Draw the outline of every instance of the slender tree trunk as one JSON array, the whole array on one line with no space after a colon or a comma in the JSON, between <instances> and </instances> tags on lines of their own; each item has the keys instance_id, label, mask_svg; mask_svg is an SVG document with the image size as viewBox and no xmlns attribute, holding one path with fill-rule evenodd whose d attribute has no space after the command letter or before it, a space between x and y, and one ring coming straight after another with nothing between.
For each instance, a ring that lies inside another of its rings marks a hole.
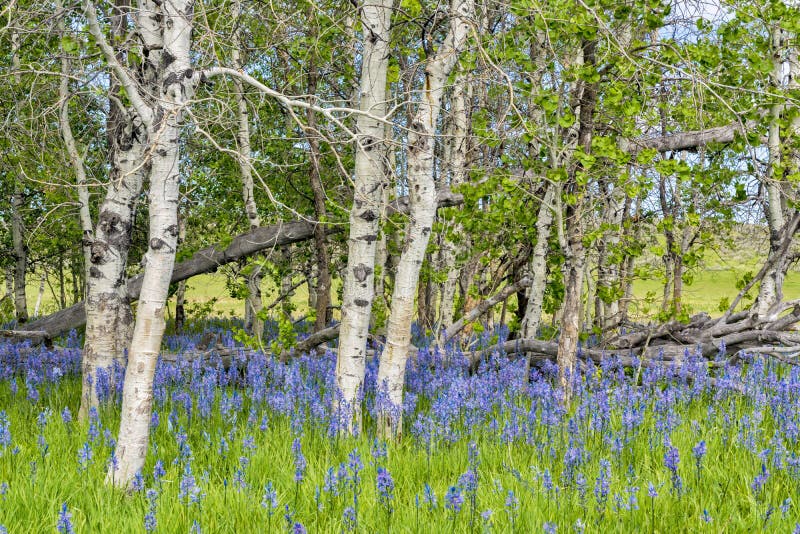
<instances>
[{"instance_id":1,"label":"slender tree trunk","mask_svg":"<svg viewBox=\"0 0 800 534\"><path fill-rule=\"evenodd\" d=\"M565 404L569 402L571 395L571 381L574 374L577 358L577 347L580 333L581 293L583 282L585 257L583 212L585 199L585 186L577 182L576 175L581 170L580 163L572 163L567 191L575 200L567 205L565 216L566 233L565 266L565 292L557 356L556 360L559 368L559 381L564 393ZM593 115L597 96L597 88L596 83L583 82L580 99L578 144L587 154L591 153L591 142L594 125ZM582 44L582 63L590 68L595 68L595 58L596 42L592 40L584 40Z\"/></svg>"},{"instance_id":2,"label":"slender tree trunk","mask_svg":"<svg viewBox=\"0 0 800 534\"><path fill-rule=\"evenodd\" d=\"M28 256L24 233L23 214L24 200L22 187L19 182L15 182L15 188L12 197L12 242L14 258L14 298L15 316L18 324L22 324L28 321L28 315L26 289L26 280Z\"/></svg>"},{"instance_id":3,"label":"slender tree trunk","mask_svg":"<svg viewBox=\"0 0 800 534\"><path fill-rule=\"evenodd\" d=\"M58 25L62 41L61 54L62 52L61 67L62 75L60 79L59 88L60 109L59 118L59 124L61 135L65 145L72 169L75 173L77 191L79 203L79 220L82 232L82 246L84 262L84 269L87 273L91 265L90 260L90 253L93 236L93 226L90 211L89 194L87 184L87 176L83 157L78 150L71 125L69 113L69 102L70 98L69 81L71 74L71 60L63 46L65 34L65 23L62 17ZM57 4L57 10L61 11L61 0Z\"/></svg>"},{"instance_id":4,"label":"slender tree trunk","mask_svg":"<svg viewBox=\"0 0 800 534\"><path fill-rule=\"evenodd\" d=\"M472 86L468 85L465 74L461 73L455 79L451 101L452 133L452 146L450 150L450 184L451 188L457 187L466 181L468 170L468 152L469 114L467 103L472 101ZM456 259L460 243L454 242L445 237L442 241L440 256L443 268L447 270L447 277L441 287L440 321L440 328L448 329L453 323L455 310L455 298L460 272ZM458 222L454 222L452 233L458 241L462 238L463 229Z\"/></svg>"},{"instance_id":5,"label":"slender tree trunk","mask_svg":"<svg viewBox=\"0 0 800 534\"><path fill-rule=\"evenodd\" d=\"M58 256L58 260L57 264L58 268L59 296L59 303L60 309L66 309L66 282L64 272L64 257L63 252L60 252Z\"/></svg>"},{"instance_id":6,"label":"slender tree trunk","mask_svg":"<svg viewBox=\"0 0 800 534\"><path fill-rule=\"evenodd\" d=\"M762 279L759 289L759 293L753 308L757 318L766 318L773 306L782 300L783 283L787 266L784 259L776 257L780 252L786 218L783 210L781 158L781 123L784 107L782 102L776 101L771 108L768 135L769 167L765 187L767 195L766 208L770 249L767 261L772 264L768 271ZM772 31L773 70L771 74L771 86L778 91L782 90L783 66L782 51L784 47L782 30L776 22Z\"/></svg>"},{"instance_id":7,"label":"slender tree trunk","mask_svg":"<svg viewBox=\"0 0 800 534\"><path fill-rule=\"evenodd\" d=\"M43 267L41 270L39 287L33 315L36 319L39 315L42 301L45 290L46 278L46 272Z\"/></svg>"},{"instance_id":8,"label":"slender tree trunk","mask_svg":"<svg viewBox=\"0 0 800 534\"><path fill-rule=\"evenodd\" d=\"M28 250L25 242L23 208L25 203L23 186L19 180L15 178L13 184L13 189L11 201L11 217L12 247L14 259L13 276L13 286L15 317L18 324L23 324L28 321L28 315L26 289L26 279L28 258L27 256ZM21 84L19 50L20 46L18 33L14 30L11 34L11 65L15 85L19 88ZM20 104L18 100L15 104L16 116L20 116Z\"/></svg>"},{"instance_id":9,"label":"slender tree trunk","mask_svg":"<svg viewBox=\"0 0 800 534\"><path fill-rule=\"evenodd\" d=\"M88 246L89 256L86 277L86 327L82 362L83 384L79 417L85 420L91 407L98 407L99 401L95 385L101 369L107 372L113 386L114 373L109 371L115 363L124 366L126 349L131 339L133 323L133 314L127 298L127 277L125 273L136 205L142 189L143 178L149 164L145 155L147 133L141 118L134 110L121 108L119 104L122 88L112 76L110 107L107 129L109 148L109 177L106 195L100 207L94 236ZM128 30L129 5L126 0L118 0L113 7L111 18L111 33L113 43L121 43ZM116 49L116 60L122 62L127 57L123 49Z\"/></svg>"},{"instance_id":10,"label":"slender tree trunk","mask_svg":"<svg viewBox=\"0 0 800 534\"><path fill-rule=\"evenodd\" d=\"M352 431L360 431L360 411L356 405L365 375L367 337L375 288L374 283L376 244L378 238L384 186L385 128L383 123L366 115L358 115L356 128L358 136L355 157L354 199L350 214L350 232L348 240L348 260L343 282L342 318L336 372L337 384L343 403L354 415ZM378 0L363 5L360 10L364 35L361 67L359 109L379 118L386 115L386 90L390 35L390 18L394 4L393 0Z\"/></svg>"},{"instance_id":11,"label":"slender tree trunk","mask_svg":"<svg viewBox=\"0 0 800 534\"><path fill-rule=\"evenodd\" d=\"M235 97L237 104L237 148L238 156L237 160L241 176L243 201L250 231L262 225L255 199L251 152L249 110L241 80L234 78L233 83L236 90ZM249 271L246 276L247 295L245 301L245 331L260 340L263 335L264 327L264 322L258 315L263 307L261 287L263 278L262 267L258 257L250 259ZM237 30L234 36L235 45L232 51L233 68L241 70L245 67L241 55L244 48L237 22ZM241 6L238 0L233 4L233 15L237 20L241 15Z\"/></svg>"},{"instance_id":12,"label":"slender tree trunk","mask_svg":"<svg viewBox=\"0 0 800 534\"><path fill-rule=\"evenodd\" d=\"M547 280L547 255L549 248L549 240L552 229L555 196L560 194L559 187L552 183L547 185L546 191L538 212L536 227L537 236L530 262L529 268L532 281L528 294L528 301L522 325L522 335L524 339L537 337L540 329L542 309Z\"/></svg>"},{"instance_id":13,"label":"slender tree trunk","mask_svg":"<svg viewBox=\"0 0 800 534\"><path fill-rule=\"evenodd\" d=\"M402 399L406 363L409 355L414 304L414 299L436 212L436 189L433 172L434 167L434 137L445 84L465 45L470 31L470 23L474 18L474 0L452 0L450 26L444 41L433 58L429 59L425 69L425 89L408 133L408 176L410 203L410 220L406 229L406 240L399 262L393 290L390 315L387 330L386 346L380 360L377 379L379 388L385 388L389 405L379 406L379 430L382 434L400 436L402 428Z\"/></svg>"},{"instance_id":14,"label":"slender tree trunk","mask_svg":"<svg viewBox=\"0 0 800 534\"><path fill-rule=\"evenodd\" d=\"M326 228L324 224L327 218L325 189L321 178L321 157L319 139L316 121L316 113L312 110L308 110L306 136L309 143L310 169L310 179L314 202L315 217L318 223L315 227L314 236L315 254L317 269L317 276L315 309L316 315L314 333L327 327L331 320L330 297L331 286L330 263L326 233ZM318 75L315 60L311 59L308 75L308 94L315 95L317 91Z\"/></svg>"},{"instance_id":15,"label":"slender tree trunk","mask_svg":"<svg viewBox=\"0 0 800 534\"><path fill-rule=\"evenodd\" d=\"M164 55L169 55L170 62L157 64L158 100L153 104L152 115L155 119L149 132L152 145L149 198L150 214L149 244L133 336L130 348L122 401L120 428L116 451L118 465L109 469L108 478L114 485L126 487L144 464L148 443L153 397L153 377L165 327L164 312L177 251L178 231L180 144L179 140L182 109L191 99L200 76L191 68L192 0L172 0L162 3L146 1L137 21L146 45L161 43Z\"/></svg>"}]
</instances>

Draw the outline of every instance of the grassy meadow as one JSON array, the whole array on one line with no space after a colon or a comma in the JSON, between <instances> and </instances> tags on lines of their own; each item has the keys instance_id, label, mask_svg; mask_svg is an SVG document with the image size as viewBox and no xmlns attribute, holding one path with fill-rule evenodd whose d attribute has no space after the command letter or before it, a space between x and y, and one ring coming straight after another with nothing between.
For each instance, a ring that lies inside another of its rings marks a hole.
<instances>
[{"instance_id":1,"label":"grassy meadow","mask_svg":"<svg viewBox=\"0 0 800 534\"><path fill-rule=\"evenodd\" d=\"M713 378L705 361L691 360L679 368L645 369L635 379L609 360L574 377L575 397L566 411L553 387L553 367L535 369L531 382L524 382L520 362L501 358L487 362L482 371L471 376L452 346L443 352L424 350L409 371L402 415L405 432L397 442L375 439L374 413L382 398L375 389L376 361L370 362L365 389L363 431L355 438L341 434L347 417L335 402L334 353L318 358L302 357L285 366L261 354L226 371L219 360L158 365L147 464L128 495L103 483L112 464L119 411L113 400L83 423L75 420L80 393L78 349L25 352L26 348L3 342L0 346L0 532L211 532L215 533L306 532L444 532L651 532L797 532L800 515L800 370L758 360L718 370ZM167 340L171 346L192 347L200 333Z\"/></svg>"}]
</instances>

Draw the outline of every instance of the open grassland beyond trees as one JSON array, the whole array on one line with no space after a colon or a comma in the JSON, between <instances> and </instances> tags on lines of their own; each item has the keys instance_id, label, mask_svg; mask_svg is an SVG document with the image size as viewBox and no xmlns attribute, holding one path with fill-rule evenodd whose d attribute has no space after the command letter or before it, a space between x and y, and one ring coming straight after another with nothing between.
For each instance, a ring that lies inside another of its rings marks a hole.
<instances>
[{"instance_id":1,"label":"open grassland beyond trees","mask_svg":"<svg viewBox=\"0 0 800 534\"><path fill-rule=\"evenodd\" d=\"M552 383L553 365L534 370L532 382L525 383L521 361L493 357L476 375L469 374L457 351L422 351L410 366L402 415L406 431L397 442L376 440L374 416L382 398L375 391L376 360L368 364L362 433L354 437L340 433L348 415L337 410L333 352L318 358L305 356L285 365L258 353L226 370L218 360L158 364L148 458L145 468L133 481L131 499L101 482L114 462L118 403L106 404L81 424L75 416L80 398L80 351L74 337L58 352L3 342L0 351L0 525L14 532L161 532L603 532L791 532L800 520L800 369L754 359L710 372L706 360L691 358L681 366L625 372L609 359L600 368L590 364L574 379L574 399L565 410ZM184 351L199 343L199 335L167 339L167 345ZM113 395L102 376L97 386L102 399Z\"/></svg>"}]
</instances>

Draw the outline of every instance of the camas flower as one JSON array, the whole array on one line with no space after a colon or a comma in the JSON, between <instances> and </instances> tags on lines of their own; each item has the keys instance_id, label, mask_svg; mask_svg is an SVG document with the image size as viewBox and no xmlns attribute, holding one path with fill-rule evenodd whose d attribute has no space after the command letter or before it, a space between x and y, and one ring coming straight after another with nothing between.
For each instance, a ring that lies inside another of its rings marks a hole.
<instances>
[{"instance_id":1,"label":"camas flower","mask_svg":"<svg viewBox=\"0 0 800 534\"><path fill-rule=\"evenodd\" d=\"M457 514L461 509L463 505L464 499L461 492L461 488L457 486L451 486L448 491L445 497L445 507L453 512L453 514Z\"/></svg>"},{"instance_id":2,"label":"camas flower","mask_svg":"<svg viewBox=\"0 0 800 534\"><path fill-rule=\"evenodd\" d=\"M394 482L391 475L388 470L380 466L377 471L377 475L376 484L380 502L388 507L393 498Z\"/></svg>"},{"instance_id":3,"label":"camas flower","mask_svg":"<svg viewBox=\"0 0 800 534\"><path fill-rule=\"evenodd\" d=\"M64 534L74 534L74 529L71 521L72 519L72 514L68 511L67 504L63 503L58 517L57 524L57 529L59 533Z\"/></svg>"}]
</instances>

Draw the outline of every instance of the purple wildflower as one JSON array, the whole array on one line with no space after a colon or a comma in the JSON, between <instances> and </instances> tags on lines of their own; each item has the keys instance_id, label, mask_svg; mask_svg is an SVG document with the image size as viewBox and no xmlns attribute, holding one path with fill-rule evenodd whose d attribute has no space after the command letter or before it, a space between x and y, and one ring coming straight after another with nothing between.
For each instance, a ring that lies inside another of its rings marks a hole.
<instances>
[{"instance_id":1,"label":"purple wildflower","mask_svg":"<svg viewBox=\"0 0 800 534\"><path fill-rule=\"evenodd\" d=\"M751 485L751 488L756 496L758 496L763 488L769 477L770 473L767 469L765 464L763 462L761 465L761 471L754 479Z\"/></svg>"},{"instance_id":2,"label":"purple wildflower","mask_svg":"<svg viewBox=\"0 0 800 534\"><path fill-rule=\"evenodd\" d=\"M445 497L445 506L447 509L452 511L454 515L460 511L464 501L464 499L461 492L461 488L457 486L451 486L448 491Z\"/></svg>"},{"instance_id":3,"label":"purple wildflower","mask_svg":"<svg viewBox=\"0 0 800 534\"><path fill-rule=\"evenodd\" d=\"M376 483L380 502L388 507L394 496L393 494L394 488L394 482L392 477L388 470L380 466L377 471L377 476Z\"/></svg>"},{"instance_id":4,"label":"purple wildflower","mask_svg":"<svg viewBox=\"0 0 800 534\"><path fill-rule=\"evenodd\" d=\"M307 463L302 451L301 443L299 438L295 438L292 445L292 453L294 458L295 472L295 482L298 484L302 483Z\"/></svg>"},{"instance_id":5,"label":"purple wildflower","mask_svg":"<svg viewBox=\"0 0 800 534\"><path fill-rule=\"evenodd\" d=\"M59 533L64 534L74 534L74 529L71 521L72 519L72 514L68 511L67 504L63 503L58 517L57 524L57 529Z\"/></svg>"}]
</instances>

